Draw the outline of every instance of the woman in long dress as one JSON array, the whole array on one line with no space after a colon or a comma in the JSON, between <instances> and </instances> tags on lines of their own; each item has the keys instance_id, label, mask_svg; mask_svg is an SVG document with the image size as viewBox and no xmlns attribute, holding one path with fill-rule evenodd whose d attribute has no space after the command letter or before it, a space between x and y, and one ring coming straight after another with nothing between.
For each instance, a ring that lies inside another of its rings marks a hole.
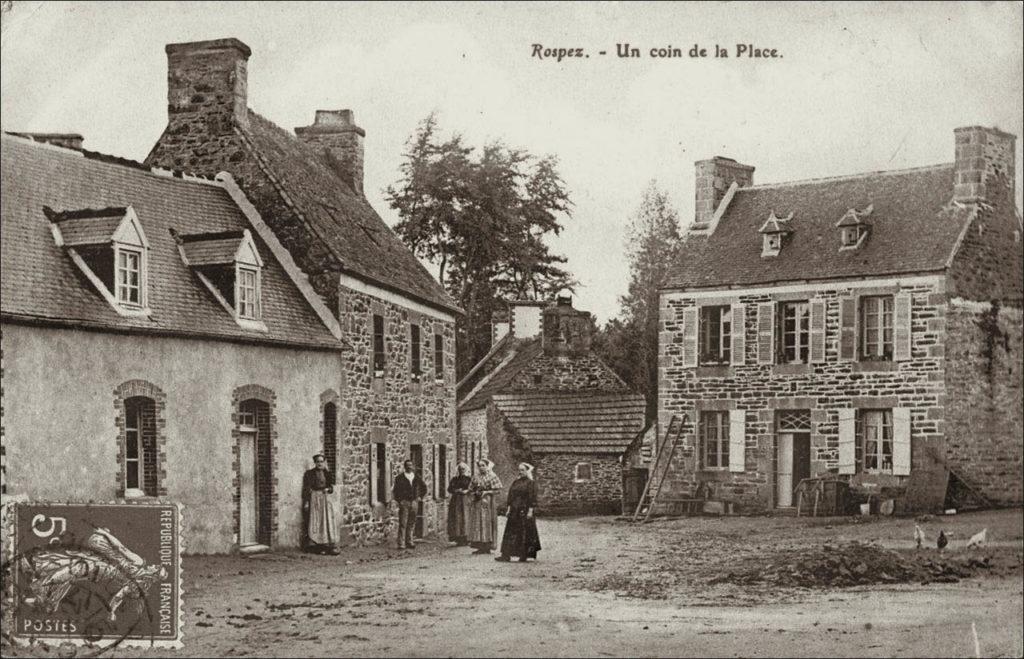
<instances>
[{"instance_id":1,"label":"woman in long dress","mask_svg":"<svg viewBox=\"0 0 1024 659\"><path fill-rule=\"evenodd\" d=\"M494 549L497 533L497 518L494 499L494 495L503 488L500 480L493 470L494 463L486 459L482 459L477 462L480 473L473 480L471 487L471 504L467 532L469 543L475 550L475 554L488 554Z\"/></svg>"},{"instance_id":2,"label":"woman in long dress","mask_svg":"<svg viewBox=\"0 0 1024 659\"><path fill-rule=\"evenodd\" d=\"M541 548L535 517L535 512L537 504L536 487L533 477L533 466L526 463L520 463L518 467L520 476L511 484L508 495L506 515L507 519L501 545L501 555L494 560L509 562L512 556L517 556L520 562L526 562L528 558L536 559L537 553Z\"/></svg>"},{"instance_id":3,"label":"woman in long dress","mask_svg":"<svg viewBox=\"0 0 1024 659\"><path fill-rule=\"evenodd\" d=\"M303 480L303 505L304 529L307 539L306 550L319 553L339 554L333 505L328 495L333 493L334 475L328 470L324 455L318 453L314 458L314 468L306 471Z\"/></svg>"},{"instance_id":4,"label":"woman in long dress","mask_svg":"<svg viewBox=\"0 0 1024 659\"><path fill-rule=\"evenodd\" d=\"M450 496L448 507L447 527L448 539L460 546L468 545L467 530L467 522L470 512L470 491L472 480L469 475L470 469L468 464L460 462L457 466L458 475L451 479L447 489Z\"/></svg>"}]
</instances>

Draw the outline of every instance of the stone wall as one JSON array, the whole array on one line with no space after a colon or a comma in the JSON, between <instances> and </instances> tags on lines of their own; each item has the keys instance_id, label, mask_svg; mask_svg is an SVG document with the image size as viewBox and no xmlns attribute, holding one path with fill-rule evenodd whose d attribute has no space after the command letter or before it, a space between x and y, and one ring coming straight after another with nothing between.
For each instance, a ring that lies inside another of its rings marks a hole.
<instances>
[{"instance_id":1,"label":"stone wall","mask_svg":"<svg viewBox=\"0 0 1024 659\"><path fill-rule=\"evenodd\" d=\"M423 446L424 465L423 476L431 493L436 491L431 471L436 445L446 445L452 475L455 462L454 324L416 312L378 298L339 286L339 320L344 338L352 348L342 355L347 388L340 402L342 437L340 457L345 492L342 519L343 531L349 533L353 541L361 543L377 541L386 537L396 522L397 509L392 502L387 508L370 503L368 444L376 439L386 439L389 469L396 474L410 454L409 447L415 443ZM373 373L372 318L377 313L385 319L385 374L379 378ZM446 513L445 500L430 496L425 505L425 532L428 536L443 527ZM414 380L411 369L410 326L415 323L421 327L421 374L418 381ZM444 373L434 371L434 333L442 334L444 349Z\"/></svg>"},{"instance_id":2,"label":"stone wall","mask_svg":"<svg viewBox=\"0 0 1024 659\"><path fill-rule=\"evenodd\" d=\"M777 410L790 409L810 410L811 475L837 468L839 456L838 417L841 408L911 408L912 462L926 444L942 442L946 399L944 383L945 281L939 276L881 282L834 283L775 290L769 288L733 293L722 291L721 297L697 296L680 293L661 294L661 332L659 338L659 438L674 414L686 413L689 417L664 492L689 496L701 482L707 483L715 498L735 502L745 509L763 509L773 505L775 477L775 426ZM854 295L898 293L911 294L911 358L898 362L862 362L840 360L840 299ZM805 365L758 364L757 303L819 298L826 302L824 362ZM684 367L684 340L682 322L684 310L702 304L726 304L745 303L745 353L743 365ZM706 469L700 466L696 420L702 411L745 410L744 470L740 472Z\"/></svg>"},{"instance_id":3,"label":"stone wall","mask_svg":"<svg viewBox=\"0 0 1024 659\"><path fill-rule=\"evenodd\" d=\"M618 455L598 454L534 454L535 477L538 491L538 514L542 516L582 514L620 514L622 505L622 470ZM592 476L589 480L578 482L573 479L577 463L590 463Z\"/></svg>"},{"instance_id":4,"label":"stone wall","mask_svg":"<svg viewBox=\"0 0 1024 659\"><path fill-rule=\"evenodd\" d=\"M993 502L1005 505L1022 503L1024 436L1022 381L1024 353L1022 346L1022 314L1020 308L1001 308L989 304L952 299L947 317L946 381L947 387L946 457L948 462L969 484Z\"/></svg>"}]
</instances>

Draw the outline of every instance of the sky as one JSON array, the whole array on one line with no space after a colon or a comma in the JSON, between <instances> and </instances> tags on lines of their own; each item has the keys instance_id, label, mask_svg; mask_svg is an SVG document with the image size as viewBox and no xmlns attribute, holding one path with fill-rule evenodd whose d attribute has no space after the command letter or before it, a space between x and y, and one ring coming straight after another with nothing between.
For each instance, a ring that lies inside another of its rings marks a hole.
<instances>
[{"instance_id":1,"label":"sky","mask_svg":"<svg viewBox=\"0 0 1024 659\"><path fill-rule=\"evenodd\" d=\"M685 227L693 218L693 162L720 154L756 167L756 184L952 162L954 127L981 124L1021 135L1024 128L1024 65L1021 3L484 3L254 3L230 2L63 3L16 0L3 17L0 44L0 126L4 131L79 132L86 148L142 161L166 124L166 43L235 37L250 45L248 105L284 128L310 125L316 109L354 109L356 122L366 130L365 191L371 203L390 225L398 219L385 202L384 188L397 180L406 141L428 112L437 111L443 133L459 132L475 146L497 139L539 155L554 154L575 207L561 234L549 241L581 283L574 302L603 322L618 314L618 297L626 292L629 275L624 246L626 228L651 180L667 193ZM581 49L585 57L541 58L533 56L536 43L543 49ZM735 57L738 44L776 51L776 58ZM651 58L651 48L681 49L683 57ZM640 50L640 58L618 58L618 43ZM1021 204L1021 144L1017 141L1017 207ZM707 58L686 56L694 45L707 50ZM716 44L730 57L714 58Z\"/></svg>"}]
</instances>

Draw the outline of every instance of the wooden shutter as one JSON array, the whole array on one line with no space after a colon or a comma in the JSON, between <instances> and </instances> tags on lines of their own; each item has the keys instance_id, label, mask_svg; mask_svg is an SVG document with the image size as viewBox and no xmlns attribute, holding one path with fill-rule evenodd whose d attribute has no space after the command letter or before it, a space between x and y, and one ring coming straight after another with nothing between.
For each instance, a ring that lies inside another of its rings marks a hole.
<instances>
[{"instance_id":1,"label":"wooden shutter","mask_svg":"<svg viewBox=\"0 0 1024 659\"><path fill-rule=\"evenodd\" d=\"M840 299L840 361L851 361L856 359L856 298L852 297L849 297Z\"/></svg>"},{"instance_id":2,"label":"wooden shutter","mask_svg":"<svg viewBox=\"0 0 1024 659\"><path fill-rule=\"evenodd\" d=\"M688 368L695 368L698 364L698 309L690 307L683 310L683 367Z\"/></svg>"},{"instance_id":3,"label":"wooden shutter","mask_svg":"<svg viewBox=\"0 0 1024 659\"><path fill-rule=\"evenodd\" d=\"M894 333L893 360L898 361L909 360L911 356L911 318L912 296L906 293L896 294L894 301Z\"/></svg>"},{"instance_id":4,"label":"wooden shutter","mask_svg":"<svg viewBox=\"0 0 1024 659\"><path fill-rule=\"evenodd\" d=\"M390 458L387 454L387 448L385 444L385 456L386 493L385 493L386 501L390 503L393 497L393 480L392 467Z\"/></svg>"},{"instance_id":5,"label":"wooden shutter","mask_svg":"<svg viewBox=\"0 0 1024 659\"><path fill-rule=\"evenodd\" d=\"M909 408L894 408L892 412L893 416L893 474L901 476L909 475L911 467L911 421Z\"/></svg>"},{"instance_id":6,"label":"wooden shutter","mask_svg":"<svg viewBox=\"0 0 1024 659\"><path fill-rule=\"evenodd\" d=\"M826 345L826 302L822 300L811 300L810 305L810 363L820 363L825 361Z\"/></svg>"},{"instance_id":7,"label":"wooden shutter","mask_svg":"<svg viewBox=\"0 0 1024 659\"><path fill-rule=\"evenodd\" d=\"M733 365L743 365L745 362L745 325L746 313L744 304L732 304L732 321L731 361Z\"/></svg>"},{"instance_id":8,"label":"wooden shutter","mask_svg":"<svg viewBox=\"0 0 1024 659\"><path fill-rule=\"evenodd\" d=\"M369 457L369 499L371 506L377 503L378 499L378 494L377 490L378 478L377 479L378 468L376 456L376 443L371 442L367 445Z\"/></svg>"},{"instance_id":9,"label":"wooden shutter","mask_svg":"<svg viewBox=\"0 0 1024 659\"><path fill-rule=\"evenodd\" d=\"M856 424L855 420L856 410L851 408L842 408L838 410L839 416L839 462L838 466L840 474L856 474Z\"/></svg>"},{"instance_id":10,"label":"wooden shutter","mask_svg":"<svg viewBox=\"0 0 1024 659\"><path fill-rule=\"evenodd\" d=\"M440 494L441 490L439 485L441 473L440 475L439 449L437 444L431 444L432 454L432 479L431 486L433 489L433 498L437 499L441 498Z\"/></svg>"},{"instance_id":11,"label":"wooden shutter","mask_svg":"<svg viewBox=\"0 0 1024 659\"><path fill-rule=\"evenodd\" d=\"M729 410L729 472L743 472L745 469L745 410Z\"/></svg>"},{"instance_id":12,"label":"wooden shutter","mask_svg":"<svg viewBox=\"0 0 1024 659\"><path fill-rule=\"evenodd\" d=\"M774 363L774 342L773 338L774 330L775 303L760 303L758 306L758 314L757 318L758 364L770 364Z\"/></svg>"}]
</instances>

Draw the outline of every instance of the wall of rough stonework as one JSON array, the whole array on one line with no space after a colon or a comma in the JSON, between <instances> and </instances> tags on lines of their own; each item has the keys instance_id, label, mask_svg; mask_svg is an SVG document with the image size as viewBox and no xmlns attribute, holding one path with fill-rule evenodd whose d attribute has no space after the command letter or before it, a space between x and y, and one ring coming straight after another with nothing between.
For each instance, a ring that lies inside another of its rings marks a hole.
<instances>
[{"instance_id":1,"label":"wall of rough stonework","mask_svg":"<svg viewBox=\"0 0 1024 659\"><path fill-rule=\"evenodd\" d=\"M311 126L295 128L295 133L301 140L321 153L326 161L339 177L347 183L352 190L361 195L363 194L364 162L364 140L365 132L355 124L353 112L349 110L328 111L318 110L315 115L315 122Z\"/></svg>"},{"instance_id":2,"label":"wall of rough stonework","mask_svg":"<svg viewBox=\"0 0 1024 659\"><path fill-rule=\"evenodd\" d=\"M432 456L437 444L445 445L453 468L456 442L454 383L455 356L454 325L340 285L339 294L339 320L344 338L352 348L342 356L347 387L340 404L345 429L339 461L342 465L344 489L343 531L359 544L384 539L397 522L397 509L393 502L386 507L370 504L368 444L378 438L385 439L392 473L397 473L409 455L409 445L423 444L424 465L423 476L431 493L435 491L431 473ZM385 374L380 378L373 373L372 318L377 313L385 319ZM445 500L430 496L426 502L424 534L430 535L443 528L446 512ZM413 322L421 326L421 377L415 382L411 372L410 327ZM434 333L443 335L444 355L444 373L434 371Z\"/></svg>"},{"instance_id":3,"label":"wall of rough stonework","mask_svg":"<svg viewBox=\"0 0 1024 659\"><path fill-rule=\"evenodd\" d=\"M567 358L539 355L514 377L506 391L527 390L547 390L570 391L592 390L609 391L625 391L629 389L618 376L597 357L591 354L586 356Z\"/></svg>"},{"instance_id":4,"label":"wall of rough stonework","mask_svg":"<svg viewBox=\"0 0 1024 659\"><path fill-rule=\"evenodd\" d=\"M811 422L811 475L838 467L838 415L841 408L883 408L906 407L911 409L912 468L927 444L941 445L945 424L944 349L946 295L942 276L895 282L828 283L817 287L780 291L770 288L732 293L723 290L721 297L697 297L683 293L662 293L660 311L658 437L663 435L673 414L685 413L689 416L664 492L681 496L692 494L700 482L708 483L714 498L735 502L743 509L763 509L773 505L775 481L775 424L777 411L787 409L809 410ZM840 299L852 295L886 294L899 292L912 294L910 360L880 363L839 360ZM826 301L825 362L806 365L757 364L757 303L815 298ZM701 304L746 304L744 365L683 367L682 310ZM746 410L744 472L701 468L695 423L701 411Z\"/></svg>"},{"instance_id":5,"label":"wall of rough stonework","mask_svg":"<svg viewBox=\"0 0 1024 659\"><path fill-rule=\"evenodd\" d=\"M301 534L301 488L304 471L312 467L312 454L322 451L319 431L321 395L329 388L344 394L338 352L290 349L205 340L105 333L9 324L3 324L3 419L7 469L7 493L41 500L112 501L123 494L123 398L143 394L156 400L158 491L165 499L183 503L187 553L225 553L237 549L237 417L233 397L249 398L261 391L274 400L271 422L273 477L272 547L298 548ZM340 492L334 493L334 505L340 506Z\"/></svg>"},{"instance_id":6,"label":"wall of rough stonework","mask_svg":"<svg viewBox=\"0 0 1024 659\"><path fill-rule=\"evenodd\" d=\"M1020 308L997 308L990 304L953 299L947 317L946 379L948 396L946 432L946 457L948 462L969 484L992 502L1000 504L1020 504L1024 499L1024 432L1022 386L1024 375L1024 348L1022 344L1022 314Z\"/></svg>"},{"instance_id":7,"label":"wall of rough stonework","mask_svg":"<svg viewBox=\"0 0 1024 659\"><path fill-rule=\"evenodd\" d=\"M534 454L535 477L538 493L538 516L583 514L617 514L621 512L622 502L622 467L617 454ZM590 480L579 482L574 481L575 466L583 461L591 464L592 476Z\"/></svg>"}]
</instances>

